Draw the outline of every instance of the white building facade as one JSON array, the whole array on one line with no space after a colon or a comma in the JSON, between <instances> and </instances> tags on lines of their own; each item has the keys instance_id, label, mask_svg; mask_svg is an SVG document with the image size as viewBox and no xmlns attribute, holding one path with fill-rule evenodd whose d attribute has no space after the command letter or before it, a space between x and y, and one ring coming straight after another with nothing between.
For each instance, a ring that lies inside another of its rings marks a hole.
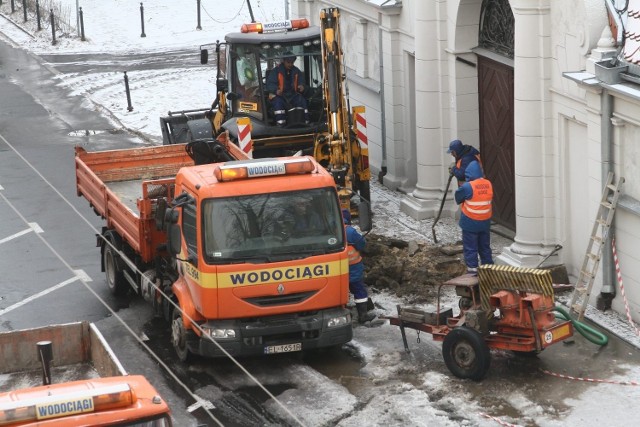
<instances>
[{"instance_id":1,"label":"white building facade","mask_svg":"<svg viewBox=\"0 0 640 427\"><path fill-rule=\"evenodd\" d=\"M513 233L514 243L503 250L496 262L533 268L558 244L563 248L544 265L564 263L574 283L581 269L609 170L626 179L610 235L614 235L624 286L632 317L640 322L640 77L633 39L635 24L632 11L640 9L640 0L628 0L626 8L612 0L499 0L292 0L291 17L306 17L317 25L320 8L340 8L343 51L351 105L366 105L371 171L385 186L404 193L401 210L417 219L435 217L445 190L451 158L446 152L450 140L457 139L481 149L485 171L496 187L494 222ZM619 291L610 246L605 245L590 303L624 313L625 300ZM613 59L627 74L606 70L613 78L596 73L602 63ZM449 199L444 215L454 215L458 207Z\"/></svg>"}]
</instances>

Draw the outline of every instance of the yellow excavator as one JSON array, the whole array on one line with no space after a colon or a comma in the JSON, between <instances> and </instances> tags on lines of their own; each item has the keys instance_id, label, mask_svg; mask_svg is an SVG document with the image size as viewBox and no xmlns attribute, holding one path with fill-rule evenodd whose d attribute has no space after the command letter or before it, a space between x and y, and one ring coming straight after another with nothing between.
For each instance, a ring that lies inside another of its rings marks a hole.
<instances>
[{"instance_id":1,"label":"yellow excavator","mask_svg":"<svg viewBox=\"0 0 640 427\"><path fill-rule=\"evenodd\" d=\"M345 84L346 77L340 38L340 13L338 7L320 10L320 26L311 26L305 18L266 23L254 22L242 25L241 31L227 34L223 42L201 46L201 64L209 63L209 50L214 49L215 55L217 96L211 107L192 110L172 111L160 118L164 144L190 143L197 140L214 138L223 132L229 132L230 138L239 145L244 127L238 125L238 119L248 119L253 158L278 157L299 153L312 156L332 174L339 190L341 206L351 211L354 216L366 216L370 220L370 172L365 110L363 106L350 107ZM285 56L295 56L296 66L302 71L304 91L308 112L307 121L300 113L299 108L288 108L286 126L280 126L276 123L267 88L267 77L270 71L278 65Z\"/></svg>"}]
</instances>

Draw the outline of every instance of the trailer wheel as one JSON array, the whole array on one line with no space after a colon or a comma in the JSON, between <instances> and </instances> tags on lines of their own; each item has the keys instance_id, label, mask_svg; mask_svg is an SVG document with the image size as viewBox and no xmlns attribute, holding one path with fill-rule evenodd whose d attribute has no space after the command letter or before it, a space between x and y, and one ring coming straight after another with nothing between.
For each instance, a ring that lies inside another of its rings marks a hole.
<instances>
[{"instance_id":1,"label":"trailer wheel","mask_svg":"<svg viewBox=\"0 0 640 427\"><path fill-rule=\"evenodd\" d=\"M107 284L112 294L118 296L124 295L128 289L128 283L125 278L123 270L119 266L119 256L109 243L105 243L103 253L103 261Z\"/></svg>"},{"instance_id":2,"label":"trailer wheel","mask_svg":"<svg viewBox=\"0 0 640 427\"><path fill-rule=\"evenodd\" d=\"M468 378L477 381L481 380L486 374L490 365L490 352L488 346L480 334L474 329L465 326L461 326L453 329L445 336L442 347L444 361L450 371L456 376L464 379Z\"/></svg>"},{"instance_id":3,"label":"trailer wheel","mask_svg":"<svg viewBox=\"0 0 640 427\"><path fill-rule=\"evenodd\" d=\"M184 327L184 325L181 311L178 309L174 309L172 317L172 329L171 340L178 357L180 361L187 362L190 360L192 355L188 348L187 342L188 340L188 331Z\"/></svg>"}]
</instances>

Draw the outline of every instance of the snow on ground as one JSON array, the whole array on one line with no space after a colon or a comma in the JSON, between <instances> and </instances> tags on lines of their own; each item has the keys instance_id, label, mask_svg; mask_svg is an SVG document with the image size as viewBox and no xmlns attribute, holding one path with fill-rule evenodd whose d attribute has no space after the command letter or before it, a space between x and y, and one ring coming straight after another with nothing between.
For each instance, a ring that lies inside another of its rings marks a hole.
<instances>
[{"instance_id":1,"label":"snow on ground","mask_svg":"<svg viewBox=\"0 0 640 427\"><path fill-rule=\"evenodd\" d=\"M308 425L336 424L340 426L381 425L494 426L497 422L481 416L479 405L457 380L434 371L444 372L440 346L425 333L421 343L417 344L415 334L410 335L411 355L407 364L398 328L386 324L378 328L355 328L352 346L364 357L363 377L342 381L369 381L384 388L366 397L358 410L351 415L356 400L350 389L327 380L323 375L307 367L288 368L286 373L302 388L284 392L277 397ZM214 42L250 19L244 2L215 2L203 0L202 31L195 30L197 20L195 3L158 0L144 4L146 38L140 36L139 2L120 0L81 0L87 41L83 42L73 35L61 35L56 46L51 45L50 32L35 30L35 19L23 24L21 11L10 16L9 1L1 2L0 13L21 26L24 30L0 17L0 30L17 45L41 55L77 53L129 53L189 49L197 56L199 45ZM82 94L126 128L143 132L150 143L162 143L157 118L171 110L188 109L209 106L215 97L214 72L210 65L200 68L135 71L129 74L133 111L128 113L121 72L72 74L58 75L57 84L75 94ZM431 242L432 219L417 221L399 212L402 195L372 182L375 233L407 240ZM565 425L589 425L584 421L601 417L602 407L567 401L567 405L582 409L565 413L563 423L519 392L513 391L508 403L526 416L525 420L503 418L503 422L524 422L528 425L554 426ZM629 389L627 398L618 386L603 384L588 391L580 400L596 402L607 393L615 398L607 398L610 425L630 425L624 418L625 405L638 400L637 389ZM640 347L637 336L619 316L609 313L603 314L590 309L587 314L630 342ZM253 9L257 19L268 20L283 18L285 12L283 0L254 0ZM459 240L460 232L453 218L442 218L436 228L440 244L451 244ZM375 296L379 315L394 315L399 299L385 293ZM492 245L495 254L511 242L494 234ZM640 378L638 367L628 367L620 378ZM266 367L260 378L266 383L278 380ZM73 9L76 0L59 0ZM324 402L324 409L318 410L318 401ZM443 302L451 307L452 300Z\"/></svg>"}]
</instances>

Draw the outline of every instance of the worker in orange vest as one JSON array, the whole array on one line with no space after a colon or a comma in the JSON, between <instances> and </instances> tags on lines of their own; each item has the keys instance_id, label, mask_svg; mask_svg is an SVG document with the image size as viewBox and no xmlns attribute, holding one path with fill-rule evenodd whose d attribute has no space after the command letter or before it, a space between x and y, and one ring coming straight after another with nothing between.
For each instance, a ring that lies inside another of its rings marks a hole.
<instances>
[{"instance_id":1,"label":"worker in orange vest","mask_svg":"<svg viewBox=\"0 0 640 427\"><path fill-rule=\"evenodd\" d=\"M353 294L358 314L358 322L362 324L372 321L375 317L375 315L368 313L368 305L369 299L367 289L364 280L364 267L360 253L366 245L366 241L363 235L358 232L351 224L351 215L348 209L342 209L342 215L345 226L348 246L349 266L349 291Z\"/></svg>"},{"instance_id":2,"label":"worker in orange vest","mask_svg":"<svg viewBox=\"0 0 640 427\"><path fill-rule=\"evenodd\" d=\"M266 83L266 89L269 94L269 99L273 109L275 121L278 126L285 126L287 124L287 110L297 108L303 111L305 123L309 124L309 117L307 101L303 94L306 89L304 82L304 76L301 70L293 64L297 58L292 52L286 51L282 60L282 62L269 73Z\"/></svg>"},{"instance_id":3,"label":"worker in orange vest","mask_svg":"<svg viewBox=\"0 0 640 427\"><path fill-rule=\"evenodd\" d=\"M468 165L473 161L477 161L482 166L480 158L480 152L474 147L470 145L465 145L459 140L457 139L450 142L448 151L446 152L453 156L455 160L449 167L449 173L455 176L460 187L465 181L465 171Z\"/></svg>"},{"instance_id":4,"label":"worker in orange vest","mask_svg":"<svg viewBox=\"0 0 640 427\"><path fill-rule=\"evenodd\" d=\"M455 202L461 206L459 225L462 230L463 254L468 274L477 275L478 261L479 256L481 264L493 264L492 253L490 245L490 230L492 211L493 188L491 182L483 177L483 171L478 161L473 161L468 164L465 173L465 182L454 192Z\"/></svg>"}]
</instances>

